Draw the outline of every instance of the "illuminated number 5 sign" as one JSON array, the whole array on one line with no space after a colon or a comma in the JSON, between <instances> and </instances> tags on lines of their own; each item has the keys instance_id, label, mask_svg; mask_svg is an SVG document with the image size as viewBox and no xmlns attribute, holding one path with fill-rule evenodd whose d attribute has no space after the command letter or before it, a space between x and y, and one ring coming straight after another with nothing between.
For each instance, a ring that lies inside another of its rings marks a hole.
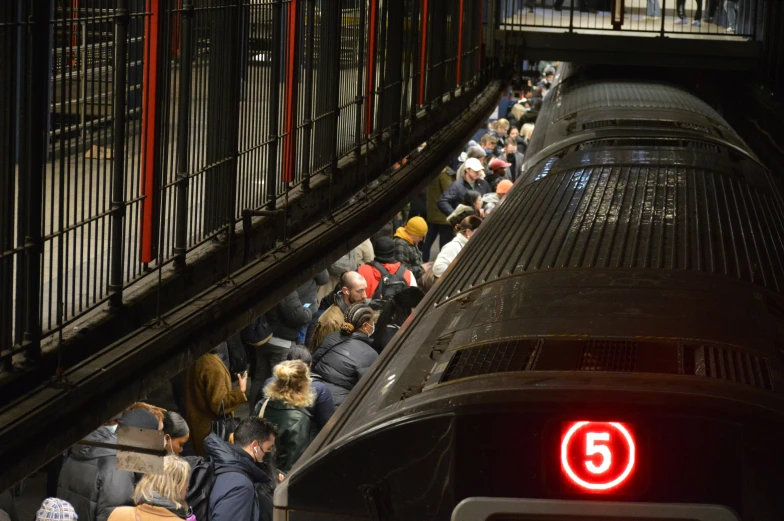
<instances>
[{"instance_id":1,"label":"illuminated number 5 sign","mask_svg":"<svg viewBox=\"0 0 784 521\"><path fill-rule=\"evenodd\" d=\"M635 467L635 445L633 437L625 425L615 422L601 422L579 421L567 425L561 441L561 464L563 472L573 484L590 491L608 491L617 487L628 479Z\"/></svg>"}]
</instances>

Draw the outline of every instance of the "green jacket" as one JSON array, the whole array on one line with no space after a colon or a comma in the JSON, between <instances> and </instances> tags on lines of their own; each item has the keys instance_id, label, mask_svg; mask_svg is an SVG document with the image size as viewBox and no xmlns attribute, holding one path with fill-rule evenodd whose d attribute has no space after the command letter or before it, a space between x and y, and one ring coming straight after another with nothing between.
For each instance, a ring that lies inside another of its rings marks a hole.
<instances>
[{"instance_id":1,"label":"green jacket","mask_svg":"<svg viewBox=\"0 0 784 521\"><path fill-rule=\"evenodd\" d=\"M443 193L451 184L455 179L455 173L449 167L445 167L432 182L428 185L427 192L427 203L426 207L427 215L427 222L433 224L448 225L447 218L439 208L437 203Z\"/></svg>"},{"instance_id":2,"label":"green jacket","mask_svg":"<svg viewBox=\"0 0 784 521\"><path fill-rule=\"evenodd\" d=\"M284 404L281 400L270 400L265 410L263 417L275 425L278 430L275 442L276 456L276 465L279 471L287 474L305 451L311 441L310 430L311 417L304 407L296 407ZM263 404L263 399L259 404Z\"/></svg>"}]
</instances>

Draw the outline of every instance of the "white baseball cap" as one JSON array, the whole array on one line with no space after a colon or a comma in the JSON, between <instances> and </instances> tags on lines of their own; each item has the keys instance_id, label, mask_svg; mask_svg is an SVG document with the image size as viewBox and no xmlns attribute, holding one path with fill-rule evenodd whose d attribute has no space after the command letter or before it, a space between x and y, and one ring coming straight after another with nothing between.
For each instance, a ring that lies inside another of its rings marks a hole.
<instances>
[{"instance_id":1,"label":"white baseball cap","mask_svg":"<svg viewBox=\"0 0 784 521\"><path fill-rule=\"evenodd\" d=\"M465 168L473 171L480 172L484 170L483 166L479 160L475 158L468 158L465 162Z\"/></svg>"}]
</instances>

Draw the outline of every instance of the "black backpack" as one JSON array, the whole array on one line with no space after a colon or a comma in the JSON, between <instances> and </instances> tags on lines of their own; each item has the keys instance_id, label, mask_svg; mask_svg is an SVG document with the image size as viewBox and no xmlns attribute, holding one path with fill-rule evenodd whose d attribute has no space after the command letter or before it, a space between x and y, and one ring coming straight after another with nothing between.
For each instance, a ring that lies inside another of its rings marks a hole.
<instances>
[{"instance_id":1,"label":"black backpack","mask_svg":"<svg viewBox=\"0 0 784 521\"><path fill-rule=\"evenodd\" d=\"M229 472L241 472L240 470L234 469L216 469L212 458L204 458L197 456L190 456L185 458L191 466L191 472L189 486L186 495L186 501L198 521L208 521L210 517L209 498L218 475Z\"/></svg>"},{"instance_id":2,"label":"black backpack","mask_svg":"<svg viewBox=\"0 0 784 521\"><path fill-rule=\"evenodd\" d=\"M409 286L404 278L405 268L402 262L396 273L392 274L380 263L376 261L367 263L378 270L381 276L379 283L371 298L370 307L377 311L381 311L392 297L400 291Z\"/></svg>"}]
</instances>

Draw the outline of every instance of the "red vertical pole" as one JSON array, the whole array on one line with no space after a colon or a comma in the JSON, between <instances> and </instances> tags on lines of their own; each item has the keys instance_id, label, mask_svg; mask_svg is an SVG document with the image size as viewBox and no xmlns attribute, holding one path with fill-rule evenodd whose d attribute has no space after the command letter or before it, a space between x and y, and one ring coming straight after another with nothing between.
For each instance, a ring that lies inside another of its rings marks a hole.
<instances>
[{"instance_id":1,"label":"red vertical pole","mask_svg":"<svg viewBox=\"0 0 784 521\"><path fill-rule=\"evenodd\" d=\"M459 4L458 27L458 42L457 55L456 78L456 83L458 86L461 82L461 71L463 48L463 18L464 0L460 0Z\"/></svg>"},{"instance_id":2,"label":"red vertical pole","mask_svg":"<svg viewBox=\"0 0 784 521\"><path fill-rule=\"evenodd\" d=\"M294 180L294 155L296 131L296 94L297 88L295 72L296 50L297 8L297 0L291 0L288 6L288 26L285 65L285 83L286 91L284 103L284 128L282 170L281 181L289 183Z\"/></svg>"},{"instance_id":3,"label":"red vertical pole","mask_svg":"<svg viewBox=\"0 0 784 521\"><path fill-rule=\"evenodd\" d=\"M140 227L140 262L149 263L153 261L153 249L154 225L153 204L155 187L154 182L154 164L156 145L156 138L155 127L157 103L157 81L158 47L159 0L147 0L146 10L150 14L145 25L145 48L143 76L142 115L142 139L140 189L142 197L142 205Z\"/></svg>"},{"instance_id":4,"label":"red vertical pole","mask_svg":"<svg viewBox=\"0 0 784 521\"><path fill-rule=\"evenodd\" d=\"M424 105L425 95L426 68L427 62L428 15L429 9L429 0L424 0L423 4L422 23L422 38L420 62L419 100L418 101L419 105Z\"/></svg>"},{"instance_id":5,"label":"red vertical pole","mask_svg":"<svg viewBox=\"0 0 784 521\"><path fill-rule=\"evenodd\" d=\"M76 49L78 45L79 32L78 31L79 27L77 23L72 23L72 52L71 66L75 66L77 61L77 51ZM79 0L72 0L72 18L75 22L78 19Z\"/></svg>"},{"instance_id":6,"label":"red vertical pole","mask_svg":"<svg viewBox=\"0 0 784 521\"><path fill-rule=\"evenodd\" d=\"M376 33L378 0L370 0L369 34L368 35L369 41L367 62L365 104L365 136L369 136L372 132L374 103L375 75L376 41Z\"/></svg>"},{"instance_id":7,"label":"red vertical pole","mask_svg":"<svg viewBox=\"0 0 784 521\"><path fill-rule=\"evenodd\" d=\"M476 3L478 7L478 15L476 19L478 27L478 47L477 45L478 53L478 72L481 73L482 65L482 50L483 46L482 15L483 4L481 1Z\"/></svg>"}]
</instances>

